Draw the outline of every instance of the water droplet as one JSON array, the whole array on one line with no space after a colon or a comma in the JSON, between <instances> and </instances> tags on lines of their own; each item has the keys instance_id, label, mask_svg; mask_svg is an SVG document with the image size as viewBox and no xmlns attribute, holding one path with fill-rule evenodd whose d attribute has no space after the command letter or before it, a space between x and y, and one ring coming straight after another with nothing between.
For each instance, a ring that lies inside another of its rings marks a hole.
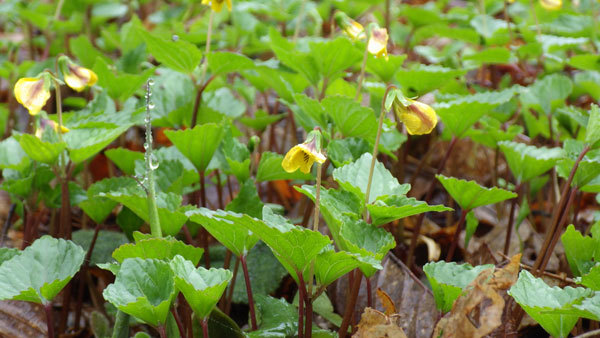
<instances>
[{"instance_id":1,"label":"water droplet","mask_svg":"<svg viewBox=\"0 0 600 338\"><path fill-rule=\"evenodd\" d=\"M148 108L150 109L154 109L155 108L155 104L153 102L149 102L148 104Z\"/></svg>"},{"instance_id":2,"label":"water droplet","mask_svg":"<svg viewBox=\"0 0 600 338\"><path fill-rule=\"evenodd\" d=\"M150 158L149 165L151 170L155 170L159 167L159 163L157 159L155 158L154 153Z\"/></svg>"},{"instance_id":3,"label":"water droplet","mask_svg":"<svg viewBox=\"0 0 600 338\"><path fill-rule=\"evenodd\" d=\"M172 41L176 42L177 41L179 40L179 36L175 34L173 35L172 36Z\"/></svg>"},{"instance_id":4,"label":"water droplet","mask_svg":"<svg viewBox=\"0 0 600 338\"><path fill-rule=\"evenodd\" d=\"M143 147L144 147L145 150L148 150L150 146L149 143L144 143Z\"/></svg>"},{"instance_id":5,"label":"water droplet","mask_svg":"<svg viewBox=\"0 0 600 338\"><path fill-rule=\"evenodd\" d=\"M148 81L148 85L151 86L153 86L155 82L154 81L151 77Z\"/></svg>"}]
</instances>

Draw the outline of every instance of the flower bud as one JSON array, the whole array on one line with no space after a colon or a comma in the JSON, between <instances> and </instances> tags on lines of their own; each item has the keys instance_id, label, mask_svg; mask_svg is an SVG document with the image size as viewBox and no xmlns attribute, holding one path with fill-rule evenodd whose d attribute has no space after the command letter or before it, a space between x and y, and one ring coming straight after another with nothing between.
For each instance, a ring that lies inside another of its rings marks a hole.
<instances>
[{"instance_id":1,"label":"flower bud","mask_svg":"<svg viewBox=\"0 0 600 338\"><path fill-rule=\"evenodd\" d=\"M45 72L34 78L22 78L17 81L14 88L14 94L18 102L28 109L30 115L37 115L45 105L51 94L50 95L51 80L48 74Z\"/></svg>"},{"instance_id":2,"label":"flower bud","mask_svg":"<svg viewBox=\"0 0 600 338\"><path fill-rule=\"evenodd\" d=\"M80 66L72 62L69 58L65 56L61 56L58 61L60 71L62 72L65 81L67 85L75 91L80 92L88 86L93 86L97 81L97 75L91 70Z\"/></svg>"},{"instance_id":3,"label":"flower bud","mask_svg":"<svg viewBox=\"0 0 600 338\"><path fill-rule=\"evenodd\" d=\"M428 105L421 102L406 98L402 101L398 99L394 100L393 107L394 111L398 117L405 125L409 134L416 135L429 134L435 127L438 120L435 111Z\"/></svg>"},{"instance_id":4,"label":"flower bud","mask_svg":"<svg viewBox=\"0 0 600 338\"><path fill-rule=\"evenodd\" d=\"M339 11L335 13L335 19L337 24L344 33L354 40L358 40L366 38L364 27L359 23L349 17L349 16L342 12Z\"/></svg>"}]
</instances>

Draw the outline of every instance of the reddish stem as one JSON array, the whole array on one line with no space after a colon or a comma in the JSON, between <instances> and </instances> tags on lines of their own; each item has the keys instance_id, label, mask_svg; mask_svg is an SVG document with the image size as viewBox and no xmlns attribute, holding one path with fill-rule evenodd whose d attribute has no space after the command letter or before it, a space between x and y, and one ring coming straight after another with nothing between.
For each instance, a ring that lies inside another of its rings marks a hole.
<instances>
[{"instance_id":1,"label":"reddish stem","mask_svg":"<svg viewBox=\"0 0 600 338\"><path fill-rule=\"evenodd\" d=\"M248 302L250 309L251 323L252 331L257 330L257 324L254 305L253 295L247 266L246 259L246 255L240 255L240 262L241 262L245 280L247 294L248 298Z\"/></svg>"},{"instance_id":2,"label":"reddish stem","mask_svg":"<svg viewBox=\"0 0 600 338\"><path fill-rule=\"evenodd\" d=\"M517 192L517 197L512 199L511 204L509 219L507 226L507 230L503 252L504 255L508 255L508 252L510 248L510 240L512 235L512 231L514 222L514 216L516 205L520 203L521 197L521 184L518 184L515 190L516 194Z\"/></svg>"},{"instance_id":3,"label":"reddish stem","mask_svg":"<svg viewBox=\"0 0 600 338\"><path fill-rule=\"evenodd\" d=\"M362 279L362 274L359 270L355 270L354 273L353 283L352 283L350 296L346 305L344 315L338 334L340 338L344 338L346 337L349 325L354 313L354 307L355 307Z\"/></svg>"},{"instance_id":4,"label":"reddish stem","mask_svg":"<svg viewBox=\"0 0 600 338\"><path fill-rule=\"evenodd\" d=\"M46 314L47 326L48 334L48 338L54 338L54 328L53 311L51 302L50 302L44 306L45 314Z\"/></svg>"},{"instance_id":5,"label":"reddish stem","mask_svg":"<svg viewBox=\"0 0 600 338\"><path fill-rule=\"evenodd\" d=\"M170 310L176 322L180 335L182 338L186 338L186 332L182 322L176 309L175 306L172 306Z\"/></svg>"},{"instance_id":6,"label":"reddish stem","mask_svg":"<svg viewBox=\"0 0 600 338\"><path fill-rule=\"evenodd\" d=\"M453 259L454 253L458 245L460 233L462 232L462 230L466 217L467 213L471 210L465 209L463 209L461 213L460 219L457 225L457 227L448 254L446 258L446 262L450 262Z\"/></svg>"}]
</instances>

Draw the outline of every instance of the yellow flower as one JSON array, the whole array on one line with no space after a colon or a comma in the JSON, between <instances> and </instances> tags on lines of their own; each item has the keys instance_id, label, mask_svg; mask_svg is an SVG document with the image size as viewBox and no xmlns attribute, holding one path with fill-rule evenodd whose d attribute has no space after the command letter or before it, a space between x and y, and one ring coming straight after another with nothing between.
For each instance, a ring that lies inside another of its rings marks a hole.
<instances>
[{"instance_id":1,"label":"yellow flower","mask_svg":"<svg viewBox=\"0 0 600 338\"><path fill-rule=\"evenodd\" d=\"M540 5L544 8L548 10L557 10L561 9L562 5L562 0L540 0Z\"/></svg>"},{"instance_id":2,"label":"yellow flower","mask_svg":"<svg viewBox=\"0 0 600 338\"><path fill-rule=\"evenodd\" d=\"M58 61L60 70L63 74L64 79L67 85L71 88L78 92L80 92L88 86L93 86L97 81L97 75L91 70L80 66L72 62L69 58L65 56L61 56Z\"/></svg>"},{"instance_id":3,"label":"yellow flower","mask_svg":"<svg viewBox=\"0 0 600 338\"><path fill-rule=\"evenodd\" d=\"M409 134L414 135L419 135L428 134L433 130L436 125L438 120L435 111L428 105L421 102L409 99L403 99L409 104L407 105L403 104L400 100L394 100L393 106L394 110L398 117L405 125Z\"/></svg>"},{"instance_id":4,"label":"yellow flower","mask_svg":"<svg viewBox=\"0 0 600 338\"><path fill-rule=\"evenodd\" d=\"M368 51L376 57L383 57L388 58L387 49L388 36L386 28L374 28L371 30L370 37L368 43Z\"/></svg>"},{"instance_id":5,"label":"yellow flower","mask_svg":"<svg viewBox=\"0 0 600 338\"><path fill-rule=\"evenodd\" d=\"M59 124L52 120L51 120L43 118L40 121L40 127L36 129L35 136L41 139L44 131L47 127L51 127L56 133L59 133ZM60 134L64 134L70 131L71 130L64 126L60 126Z\"/></svg>"},{"instance_id":6,"label":"yellow flower","mask_svg":"<svg viewBox=\"0 0 600 338\"><path fill-rule=\"evenodd\" d=\"M44 74L34 78L22 78L17 81L14 88L14 94L18 102L28 109L29 113L32 115L37 115L45 105L50 96L50 87L51 83Z\"/></svg>"},{"instance_id":7,"label":"yellow flower","mask_svg":"<svg viewBox=\"0 0 600 338\"><path fill-rule=\"evenodd\" d=\"M218 12L220 12L224 2L227 6L229 11L233 10L232 9L232 4L231 0L202 0L202 4L206 5L210 5L213 11Z\"/></svg>"},{"instance_id":8,"label":"yellow flower","mask_svg":"<svg viewBox=\"0 0 600 338\"><path fill-rule=\"evenodd\" d=\"M321 164L325 162L326 159L324 155L320 153L310 149L306 144L299 144L290 149L286 155L282 162L282 166L285 171L289 173L295 172L298 168L304 173L309 173L315 161Z\"/></svg>"},{"instance_id":9,"label":"yellow flower","mask_svg":"<svg viewBox=\"0 0 600 338\"><path fill-rule=\"evenodd\" d=\"M364 39L366 37L364 27L359 23L350 18L349 16L342 12L337 11L335 15L335 19L338 25L344 33L353 39L356 40Z\"/></svg>"}]
</instances>

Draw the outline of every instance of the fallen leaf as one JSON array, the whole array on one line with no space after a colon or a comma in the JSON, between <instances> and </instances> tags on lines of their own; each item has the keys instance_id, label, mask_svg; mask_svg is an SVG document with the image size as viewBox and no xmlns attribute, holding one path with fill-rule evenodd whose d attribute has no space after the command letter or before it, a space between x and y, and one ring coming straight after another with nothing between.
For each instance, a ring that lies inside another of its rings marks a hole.
<instances>
[{"instance_id":1,"label":"fallen leaf","mask_svg":"<svg viewBox=\"0 0 600 338\"><path fill-rule=\"evenodd\" d=\"M396 313L396 309L395 305L393 301L387 293L380 288L378 288L377 291L377 296L385 310L385 314L389 316Z\"/></svg>"},{"instance_id":2,"label":"fallen leaf","mask_svg":"<svg viewBox=\"0 0 600 338\"><path fill-rule=\"evenodd\" d=\"M481 272L470 285L466 288L466 292L457 299L454 304L452 310L441 319L436 326L433 337L442 337L446 338L455 337L482 337L489 334L502 324L502 316L505 305L503 297L505 291L515 283L518 277L519 265L522 254L518 254L512 257L508 265L501 269L498 269L494 272L488 269Z\"/></svg>"},{"instance_id":3,"label":"fallen leaf","mask_svg":"<svg viewBox=\"0 0 600 338\"><path fill-rule=\"evenodd\" d=\"M21 301L0 301L0 337L43 337L47 336L47 327L45 314L42 306L34 303Z\"/></svg>"},{"instance_id":4,"label":"fallen leaf","mask_svg":"<svg viewBox=\"0 0 600 338\"><path fill-rule=\"evenodd\" d=\"M393 315L389 316L377 310L367 307L363 313L359 324L358 325L358 331L352 336L356 338L406 338L406 335L398 323L400 319L400 315Z\"/></svg>"}]
</instances>

